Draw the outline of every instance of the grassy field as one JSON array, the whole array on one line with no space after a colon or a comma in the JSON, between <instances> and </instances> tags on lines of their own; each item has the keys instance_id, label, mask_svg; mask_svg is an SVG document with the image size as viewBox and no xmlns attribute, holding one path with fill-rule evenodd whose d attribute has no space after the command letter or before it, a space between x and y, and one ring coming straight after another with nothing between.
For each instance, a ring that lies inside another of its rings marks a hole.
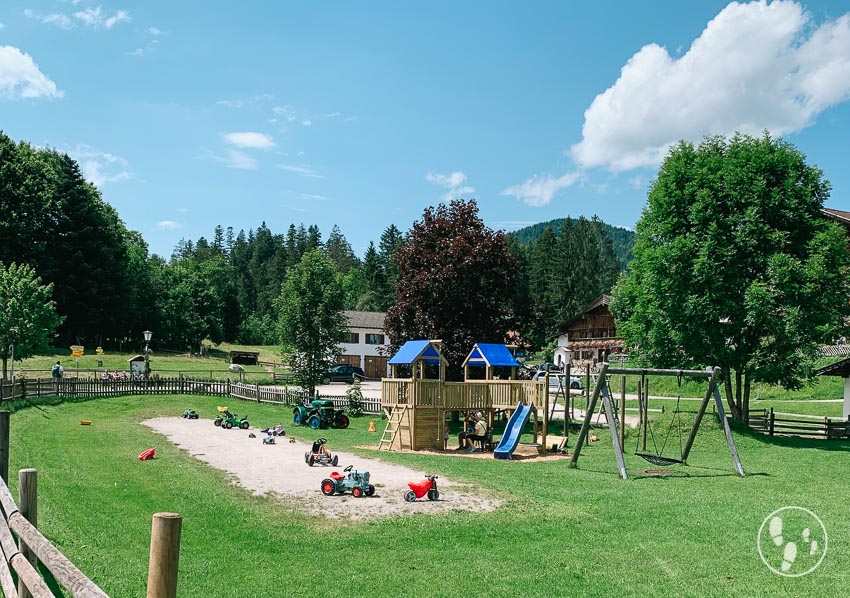
<instances>
[{"instance_id":1,"label":"grassy field","mask_svg":"<svg viewBox=\"0 0 850 598\"><path fill-rule=\"evenodd\" d=\"M107 353L101 356L86 351L85 355L79 359L79 363L66 353L32 357L15 363L16 376L23 374L30 378L50 376L50 369L57 360L61 361L67 375L98 376L105 370L112 372L120 371L129 372L128 360L137 353ZM234 378L234 373L228 370L229 362L222 357L227 353L217 354L213 352L210 357L204 358L152 353L150 360L152 373L165 377L176 377L180 374L206 379L219 379ZM266 366L244 366L246 381L253 383L271 383L272 377Z\"/></svg>"},{"instance_id":2,"label":"grassy field","mask_svg":"<svg viewBox=\"0 0 850 598\"><path fill-rule=\"evenodd\" d=\"M406 453L380 453L359 447L376 445L377 435L366 432L370 418L355 419L350 429L322 431L333 447L479 484L483 492L504 498L504 506L492 513L455 512L438 516L420 515L350 523L299 514L286 500L256 497L232 485L226 475L197 461L138 423L150 416L177 415L188 406L211 418L221 398L149 396L113 398L62 404L40 404L17 410L12 417L11 471L30 466L39 469L39 523L45 534L113 597L141 595L145 584L151 513L175 511L184 515L179 578L180 596L349 596L355 593L373 596L482 594L489 596L604 595L632 596L833 595L846 594L846 564L850 558L846 505L850 465L848 443L766 437L736 428L736 441L748 477L735 477L722 433L714 419L708 417L697 441L684 477L658 478L635 473L633 481L619 481L606 431L583 451L579 470L569 470L566 461L500 461ZM795 504L817 512L829 531L829 551L819 570L794 580L773 574L759 559L756 538L763 519L776 508ZM287 419L288 411L274 406L239 403L230 407L260 427ZM157 447L157 460L143 463L135 455L151 446ZM289 433L306 440L314 438L309 431L286 426ZM629 454L629 468L653 467ZM332 510L335 500L317 496ZM79 426L79 419L93 420L93 426Z\"/></svg>"}]
</instances>

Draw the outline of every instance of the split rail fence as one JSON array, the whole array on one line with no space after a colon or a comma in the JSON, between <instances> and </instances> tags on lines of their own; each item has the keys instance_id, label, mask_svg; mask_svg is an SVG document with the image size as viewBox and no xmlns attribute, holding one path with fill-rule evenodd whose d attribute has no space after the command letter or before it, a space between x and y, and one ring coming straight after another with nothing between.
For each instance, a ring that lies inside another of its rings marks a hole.
<instances>
[{"instance_id":1,"label":"split rail fence","mask_svg":"<svg viewBox=\"0 0 850 598\"><path fill-rule=\"evenodd\" d=\"M777 435L788 435L821 437L829 439L850 439L850 417L846 420L834 420L828 417L818 417L804 418L798 415L792 417L782 413L776 413L772 407L759 412L751 412L749 420L750 427L772 436Z\"/></svg>"}]
</instances>

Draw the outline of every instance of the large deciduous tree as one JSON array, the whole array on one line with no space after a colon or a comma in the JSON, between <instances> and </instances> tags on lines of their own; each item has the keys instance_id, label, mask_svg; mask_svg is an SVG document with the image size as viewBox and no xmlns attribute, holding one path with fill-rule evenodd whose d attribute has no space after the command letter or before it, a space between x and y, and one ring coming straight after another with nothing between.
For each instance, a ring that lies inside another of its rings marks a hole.
<instances>
[{"instance_id":1,"label":"large deciduous tree","mask_svg":"<svg viewBox=\"0 0 850 598\"><path fill-rule=\"evenodd\" d=\"M313 249L304 254L301 260L290 272L279 299L279 320L283 350L292 355L290 364L295 375L312 395L320 378L338 359L341 353L340 343L346 330L346 323L342 313L344 306L345 296L340 277L334 265L321 249Z\"/></svg>"},{"instance_id":2,"label":"large deciduous tree","mask_svg":"<svg viewBox=\"0 0 850 598\"><path fill-rule=\"evenodd\" d=\"M397 248L395 256L400 276L396 284L397 300L387 313L385 328L395 348L409 339L442 339L444 353L450 364L448 377L461 378L463 361L475 342L503 342L512 323L517 259L510 253L504 233L488 229L479 217L475 201L454 200L448 206L444 204L426 209L421 220L414 223L405 243Z\"/></svg>"},{"instance_id":3,"label":"large deciduous tree","mask_svg":"<svg viewBox=\"0 0 850 598\"><path fill-rule=\"evenodd\" d=\"M612 306L620 333L654 366L674 368L719 365L724 373L726 396L733 416L745 421L748 417L751 384L758 381L797 389L811 374L820 343L830 341L843 328L848 312L850 260L845 232L823 217L821 210L830 188L819 169L806 164L805 157L791 145L766 134L760 138L744 136L706 138L698 147L684 141L670 151L649 191L648 204L637 226L637 237L630 272L617 283Z\"/></svg>"},{"instance_id":4,"label":"large deciduous tree","mask_svg":"<svg viewBox=\"0 0 850 598\"><path fill-rule=\"evenodd\" d=\"M24 264L19 266L13 263L7 268L0 264L0 351L3 379L7 379L7 370L8 360L11 356L10 346L14 344L14 357L20 359L31 356L34 352L47 349L51 339L62 319L56 314L55 302L51 299L53 284L43 285L32 267Z\"/></svg>"}]
</instances>

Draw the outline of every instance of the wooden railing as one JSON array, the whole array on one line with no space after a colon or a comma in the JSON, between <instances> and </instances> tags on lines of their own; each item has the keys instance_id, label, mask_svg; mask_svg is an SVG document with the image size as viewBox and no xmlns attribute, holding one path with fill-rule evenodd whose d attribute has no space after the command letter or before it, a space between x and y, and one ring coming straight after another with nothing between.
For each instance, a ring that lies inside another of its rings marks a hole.
<instances>
[{"instance_id":1,"label":"wooden railing","mask_svg":"<svg viewBox=\"0 0 850 598\"><path fill-rule=\"evenodd\" d=\"M830 417L806 417L798 415L793 416L781 413L776 413L773 408L755 412L750 411L749 426L770 435L789 435L823 437L829 439L850 439L850 419L833 421Z\"/></svg>"},{"instance_id":2,"label":"wooden railing","mask_svg":"<svg viewBox=\"0 0 850 598\"><path fill-rule=\"evenodd\" d=\"M495 409L512 409L520 402L542 405L545 391L545 381L521 381L499 380L456 382L442 382L435 380L382 379L382 402L384 407L393 407L401 405L436 406L452 410Z\"/></svg>"}]
</instances>

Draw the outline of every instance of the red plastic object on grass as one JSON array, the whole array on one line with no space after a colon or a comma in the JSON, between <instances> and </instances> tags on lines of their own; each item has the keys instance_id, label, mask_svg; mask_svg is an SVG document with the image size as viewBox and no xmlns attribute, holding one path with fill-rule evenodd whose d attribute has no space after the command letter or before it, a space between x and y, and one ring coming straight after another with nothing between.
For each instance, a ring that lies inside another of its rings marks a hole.
<instances>
[{"instance_id":1,"label":"red plastic object on grass","mask_svg":"<svg viewBox=\"0 0 850 598\"><path fill-rule=\"evenodd\" d=\"M142 461L146 461L152 459L155 455L156 448L151 448L146 450L139 454L138 458Z\"/></svg>"}]
</instances>

